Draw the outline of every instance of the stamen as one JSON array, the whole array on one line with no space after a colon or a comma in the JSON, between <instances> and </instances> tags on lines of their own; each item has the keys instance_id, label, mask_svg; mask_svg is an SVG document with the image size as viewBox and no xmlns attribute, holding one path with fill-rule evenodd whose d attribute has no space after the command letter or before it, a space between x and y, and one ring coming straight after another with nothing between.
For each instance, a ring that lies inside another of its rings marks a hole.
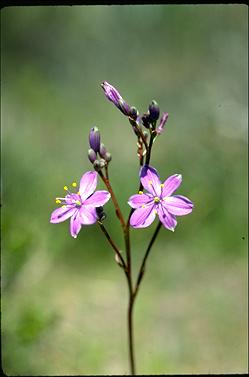
<instances>
[{"instance_id":1,"label":"stamen","mask_svg":"<svg viewBox=\"0 0 249 377\"><path fill-rule=\"evenodd\" d=\"M154 213L157 214L157 210L155 208Z\"/></svg>"},{"instance_id":2,"label":"stamen","mask_svg":"<svg viewBox=\"0 0 249 377\"><path fill-rule=\"evenodd\" d=\"M143 191L139 191L138 194L142 195L143 193Z\"/></svg>"},{"instance_id":3,"label":"stamen","mask_svg":"<svg viewBox=\"0 0 249 377\"><path fill-rule=\"evenodd\" d=\"M72 185L73 187L77 187L77 183L75 182L73 182Z\"/></svg>"},{"instance_id":4,"label":"stamen","mask_svg":"<svg viewBox=\"0 0 249 377\"><path fill-rule=\"evenodd\" d=\"M61 202L61 200L57 199L55 200L56 204L60 204Z\"/></svg>"},{"instance_id":5,"label":"stamen","mask_svg":"<svg viewBox=\"0 0 249 377\"><path fill-rule=\"evenodd\" d=\"M143 208L147 207L143 204L142 207Z\"/></svg>"},{"instance_id":6,"label":"stamen","mask_svg":"<svg viewBox=\"0 0 249 377\"><path fill-rule=\"evenodd\" d=\"M77 205L81 205L81 202L78 200L77 200L75 202Z\"/></svg>"},{"instance_id":7,"label":"stamen","mask_svg":"<svg viewBox=\"0 0 249 377\"><path fill-rule=\"evenodd\" d=\"M159 185L163 188L164 186L163 182L162 184Z\"/></svg>"},{"instance_id":8,"label":"stamen","mask_svg":"<svg viewBox=\"0 0 249 377\"><path fill-rule=\"evenodd\" d=\"M148 184L149 183L151 186L153 184L152 180L149 180Z\"/></svg>"},{"instance_id":9,"label":"stamen","mask_svg":"<svg viewBox=\"0 0 249 377\"><path fill-rule=\"evenodd\" d=\"M156 196L155 198L154 196L154 201L155 203L159 203L160 202L160 198Z\"/></svg>"},{"instance_id":10,"label":"stamen","mask_svg":"<svg viewBox=\"0 0 249 377\"><path fill-rule=\"evenodd\" d=\"M66 208L66 205L62 205L62 208Z\"/></svg>"},{"instance_id":11,"label":"stamen","mask_svg":"<svg viewBox=\"0 0 249 377\"><path fill-rule=\"evenodd\" d=\"M64 186L63 190L64 189L66 191L68 191L68 186Z\"/></svg>"},{"instance_id":12,"label":"stamen","mask_svg":"<svg viewBox=\"0 0 249 377\"><path fill-rule=\"evenodd\" d=\"M78 191L77 193L79 196L80 192L80 191Z\"/></svg>"}]
</instances>

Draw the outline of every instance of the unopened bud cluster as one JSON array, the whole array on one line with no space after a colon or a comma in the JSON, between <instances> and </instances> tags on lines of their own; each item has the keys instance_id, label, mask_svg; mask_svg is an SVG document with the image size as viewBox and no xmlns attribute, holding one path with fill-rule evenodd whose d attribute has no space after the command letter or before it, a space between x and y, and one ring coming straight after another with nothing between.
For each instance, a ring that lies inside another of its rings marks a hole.
<instances>
[{"instance_id":1,"label":"unopened bud cluster","mask_svg":"<svg viewBox=\"0 0 249 377\"><path fill-rule=\"evenodd\" d=\"M90 148L88 151L88 155L89 161L93 164L94 170L99 171L104 167L110 162L112 158L110 153L107 150L104 144L102 143L101 143L99 130L97 127L93 127L90 131L89 136L89 142Z\"/></svg>"},{"instance_id":2,"label":"unopened bud cluster","mask_svg":"<svg viewBox=\"0 0 249 377\"><path fill-rule=\"evenodd\" d=\"M160 115L160 110L159 106L155 100L153 100L149 106L148 111L144 114L141 116L142 123L145 128L154 130L156 126L156 123Z\"/></svg>"},{"instance_id":3,"label":"unopened bud cluster","mask_svg":"<svg viewBox=\"0 0 249 377\"><path fill-rule=\"evenodd\" d=\"M148 129L155 135L159 135L163 132L164 126L168 118L168 113L164 112L159 122L159 126L157 128L156 124L159 118L160 114L160 110L159 106L155 100L152 101L148 108L148 111L141 116L140 117L138 111L134 106L129 106L119 93L117 89L107 82L105 80L101 85L104 91L106 98L114 104L124 115L129 117L130 124L131 124L136 135L139 137L140 133L138 127L140 127L140 121L141 125Z\"/></svg>"}]
</instances>

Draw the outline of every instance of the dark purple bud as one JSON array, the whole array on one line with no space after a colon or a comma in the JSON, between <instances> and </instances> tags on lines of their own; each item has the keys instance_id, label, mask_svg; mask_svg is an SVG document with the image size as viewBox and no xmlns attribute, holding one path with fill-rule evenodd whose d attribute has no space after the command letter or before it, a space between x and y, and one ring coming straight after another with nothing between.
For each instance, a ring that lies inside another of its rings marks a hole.
<instances>
[{"instance_id":1,"label":"dark purple bud","mask_svg":"<svg viewBox=\"0 0 249 377\"><path fill-rule=\"evenodd\" d=\"M98 221L103 222L101 221L105 220L106 216L105 211L104 213L103 207L96 207L96 212L98 220Z\"/></svg>"},{"instance_id":2,"label":"dark purple bud","mask_svg":"<svg viewBox=\"0 0 249 377\"><path fill-rule=\"evenodd\" d=\"M160 120L159 126L156 129L156 133L159 135L163 132L165 123L167 122L168 117L168 113L166 112L164 112Z\"/></svg>"},{"instance_id":3,"label":"dark purple bud","mask_svg":"<svg viewBox=\"0 0 249 377\"><path fill-rule=\"evenodd\" d=\"M103 88L106 98L114 104L124 115L129 116L130 110L130 106L124 101L122 97L119 93L116 88L109 84L108 82L104 81L101 85L102 89Z\"/></svg>"},{"instance_id":4,"label":"dark purple bud","mask_svg":"<svg viewBox=\"0 0 249 377\"><path fill-rule=\"evenodd\" d=\"M135 120L136 120L139 114L138 110L133 106L130 108L130 115L129 113L130 118L134 119Z\"/></svg>"},{"instance_id":5,"label":"dark purple bud","mask_svg":"<svg viewBox=\"0 0 249 377\"><path fill-rule=\"evenodd\" d=\"M141 118L144 128L145 127L149 129L150 127L150 121L149 114L147 113L145 113Z\"/></svg>"},{"instance_id":6,"label":"dark purple bud","mask_svg":"<svg viewBox=\"0 0 249 377\"><path fill-rule=\"evenodd\" d=\"M88 157L91 163L94 163L97 158L97 156L94 150L90 148L88 151Z\"/></svg>"},{"instance_id":7,"label":"dark purple bud","mask_svg":"<svg viewBox=\"0 0 249 377\"><path fill-rule=\"evenodd\" d=\"M151 122L157 121L159 117L160 113L160 109L156 101L154 99L151 104L149 106L149 117Z\"/></svg>"},{"instance_id":8,"label":"dark purple bud","mask_svg":"<svg viewBox=\"0 0 249 377\"><path fill-rule=\"evenodd\" d=\"M89 134L89 143L91 148L97 153L99 151L100 145L100 133L97 127L92 127Z\"/></svg>"},{"instance_id":9,"label":"dark purple bud","mask_svg":"<svg viewBox=\"0 0 249 377\"><path fill-rule=\"evenodd\" d=\"M106 152L105 157L105 161L108 163L111 161L112 157L110 153L108 152Z\"/></svg>"}]
</instances>

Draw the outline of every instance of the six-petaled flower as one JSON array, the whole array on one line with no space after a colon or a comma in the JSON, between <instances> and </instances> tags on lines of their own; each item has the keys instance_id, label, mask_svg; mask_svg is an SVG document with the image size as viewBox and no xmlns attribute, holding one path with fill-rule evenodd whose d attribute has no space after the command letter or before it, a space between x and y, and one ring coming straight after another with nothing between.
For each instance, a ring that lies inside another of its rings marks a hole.
<instances>
[{"instance_id":1,"label":"six-petaled flower","mask_svg":"<svg viewBox=\"0 0 249 377\"><path fill-rule=\"evenodd\" d=\"M62 204L61 207L53 211L51 216L50 223L59 223L71 218L70 223L70 232L72 237L76 238L80 230L82 225L87 225L94 224L98 219L96 208L104 205L110 198L110 193L104 190L94 192L96 188L97 184L97 172L89 171L84 174L80 180L79 191L75 193L71 193L66 185L63 190L67 191L67 195L62 198L56 198L56 204ZM71 186L75 187L78 185L74 182Z\"/></svg>"},{"instance_id":2,"label":"six-petaled flower","mask_svg":"<svg viewBox=\"0 0 249 377\"><path fill-rule=\"evenodd\" d=\"M153 167L146 165L140 169L140 179L143 186L148 192L144 193L142 191L130 197L128 203L131 207L135 209L130 219L130 225L135 228L141 228L148 227L154 220L157 213L162 224L169 230L174 231L177 224L176 216L181 216L189 214L193 208L193 204L187 197L180 195L171 195L180 185L182 181L182 176L178 174L173 175L166 179L165 183L161 183L158 173Z\"/></svg>"}]
</instances>

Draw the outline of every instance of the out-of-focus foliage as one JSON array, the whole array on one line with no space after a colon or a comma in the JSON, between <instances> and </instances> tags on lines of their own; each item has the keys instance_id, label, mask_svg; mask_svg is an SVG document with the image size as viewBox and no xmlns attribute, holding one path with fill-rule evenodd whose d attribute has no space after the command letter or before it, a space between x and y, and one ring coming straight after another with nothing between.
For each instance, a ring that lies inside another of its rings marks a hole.
<instances>
[{"instance_id":1,"label":"out-of-focus foliage","mask_svg":"<svg viewBox=\"0 0 249 377\"><path fill-rule=\"evenodd\" d=\"M184 176L180 192L193 200L196 207L190 216L180 218L174 234L166 230L161 231L150 258L135 310L135 336L137 367L139 374L196 373L237 373L246 371L247 359L246 285L247 273L247 10L245 5L180 6L156 5L126 6L91 6L9 7L1 12L2 42L2 361L5 373L11 375L119 374L128 373L126 326L127 293L125 280L120 269L114 262L113 253L97 226L83 228L77 240L70 237L68 222L56 226L49 223L50 212L55 208L54 197L62 195L64 185L79 179L84 172L91 169L87 156L89 130L94 124L100 128L103 141L113 155L110 173L113 185L125 214L129 213L127 199L138 187L138 163L136 157L136 140L126 119L104 96L100 83L105 80L116 86L128 103L144 112L153 98L158 102L162 111L169 111L169 118L164 134L156 141L151 162L159 171L162 179L177 172ZM142 230L132 230L133 260L137 268L155 226ZM123 239L110 201L106 206L106 226L122 249Z\"/></svg>"}]
</instances>

